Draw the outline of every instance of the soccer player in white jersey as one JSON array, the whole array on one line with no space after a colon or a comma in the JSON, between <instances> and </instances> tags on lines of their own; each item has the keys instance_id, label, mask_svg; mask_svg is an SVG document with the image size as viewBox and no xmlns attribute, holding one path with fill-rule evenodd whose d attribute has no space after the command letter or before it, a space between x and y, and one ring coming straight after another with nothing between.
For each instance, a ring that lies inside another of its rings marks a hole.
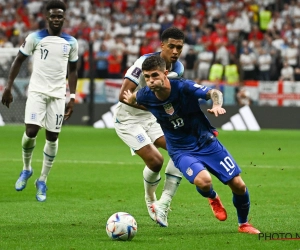
<instances>
[{"instance_id":1,"label":"soccer player in white jersey","mask_svg":"<svg viewBox=\"0 0 300 250\"><path fill-rule=\"evenodd\" d=\"M56 0L51 0L46 6L46 16L48 28L43 30L34 32L28 35L24 42L21 46L18 54L12 64L9 74L6 87L2 97L2 103L8 107L13 100L11 90L15 79L19 72L21 66L28 56L33 56L34 62L28 90L28 97L25 110L25 131L22 138L22 147L23 169L15 185L16 191L21 191L26 187L27 181L33 174L33 170L31 166L32 155L36 144L36 138L40 128L45 128L46 140L44 147L42 169L40 176L36 179L35 184L37 190L36 199L41 202L46 200L46 194L47 188L46 184L47 178L58 150L58 138L63 121L69 118L73 111L77 81L78 42L75 38L62 32L62 29L65 18L66 5L62 1ZM70 92L70 100L67 105L65 104L66 94L66 80L67 72Z\"/></svg>"},{"instance_id":2,"label":"soccer player in white jersey","mask_svg":"<svg viewBox=\"0 0 300 250\"><path fill-rule=\"evenodd\" d=\"M185 37L183 32L179 29L175 27L170 27L163 32L161 36L161 51L156 53L148 54L141 56L126 72L119 96L119 102L114 113L115 129L119 137L130 147L132 154L137 154L142 158L146 165L143 172L146 205L151 218L164 227L168 227L167 216L172 198L176 192L182 178L182 173L176 168L171 159L168 163L165 172L166 177L161 197L158 202L155 191L161 179L160 175L160 171L163 165L163 157L157 148L160 147L166 149L166 142L161 128L156 119L150 112L138 109L133 105L129 106L124 103L124 92L128 90L132 92L136 91L146 85L141 68L143 61L148 57L154 54L158 54L166 61L169 72L168 78L182 77L184 70L183 64L178 60L182 51ZM156 201L156 208L153 212L151 206Z\"/></svg>"}]
</instances>

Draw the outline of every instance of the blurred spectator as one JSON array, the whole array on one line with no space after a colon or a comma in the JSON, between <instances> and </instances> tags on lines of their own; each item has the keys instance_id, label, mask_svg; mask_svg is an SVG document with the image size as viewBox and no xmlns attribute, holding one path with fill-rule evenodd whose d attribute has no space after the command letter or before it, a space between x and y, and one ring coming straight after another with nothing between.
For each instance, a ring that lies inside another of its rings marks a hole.
<instances>
[{"instance_id":1,"label":"blurred spectator","mask_svg":"<svg viewBox=\"0 0 300 250\"><path fill-rule=\"evenodd\" d=\"M271 55L269 53L268 54L264 48L261 48L259 52L259 55L257 60L259 75L259 80L264 81L270 81L270 73L272 61Z\"/></svg>"},{"instance_id":2,"label":"blurred spectator","mask_svg":"<svg viewBox=\"0 0 300 250\"><path fill-rule=\"evenodd\" d=\"M132 37L130 41L128 43L126 47L127 61L126 68L128 68L134 64L134 63L138 58L140 54L140 46L137 38L133 37Z\"/></svg>"},{"instance_id":3,"label":"blurred spectator","mask_svg":"<svg viewBox=\"0 0 300 250\"><path fill-rule=\"evenodd\" d=\"M9 41L7 36L3 35L0 33L0 48L12 48L14 47L13 43Z\"/></svg>"},{"instance_id":4,"label":"blurred spectator","mask_svg":"<svg viewBox=\"0 0 300 250\"><path fill-rule=\"evenodd\" d=\"M189 30L187 31L185 39L185 43L189 44L190 45L196 45L199 38L200 37L197 31L195 26L190 26Z\"/></svg>"},{"instance_id":5,"label":"blurred spectator","mask_svg":"<svg viewBox=\"0 0 300 250\"><path fill-rule=\"evenodd\" d=\"M221 64L220 60L216 60L212 65L210 69L209 76L209 81L213 82L214 83L218 86L222 81L224 72L224 66Z\"/></svg>"},{"instance_id":6,"label":"blurred spectator","mask_svg":"<svg viewBox=\"0 0 300 250\"><path fill-rule=\"evenodd\" d=\"M97 22L101 22L102 20L101 16L97 13L97 8L96 10L95 6L92 6L91 10L89 12L86 16L86 20L93 29L94 27L95 26Z\"/></svg>"},{"instance_id":7,"label":"blurred spectator","mask_svg":"<svg viewBox=\"0 0 300 250\"><path fill-rule=\"evenodd\" d=\"M95 69L94 65L93 64L91 68L90 57L90 53L89 49L88 49L84 51L83 56L83 72L81 77L86 78L87 78L91 77L91 73L95 72L94 71L92 72L90 71ZM92 56L93 58L95 57L95 53L94 52Z\"/></svg>"},{"instance_id":8,"label":"blurred spectator","mask_svg":"<svg viewBox=\"0 0 300 250\"><path fill-rule=\"evenodd\" d=\"M282 67L280 74L281 72L279 80L294 81L294 71L293 67L290 66L287 61L284 61L283 65L283 69Z\"/></svg>"},{"instance_id":9,"label":"blurred spectator","mask_svg":"<svg viewBox=\"0 0 300 250\"><path fill-rule=\"evenodd\" d=\"M150 42L148 38L144 38L143 40L142 38L142 42L140 48L140 55L148 54L149 53L153 53L155 51L150 44Z\"/></svg>"},{"instance_id":10,"label":"blurred spectator","mask_svg":"<svg viewBox=\"0 0 300 250\"><path fill-rule=\"evenodd\" d=\"M217 6L217 3L213 1L212 3L211 1L211 4L207 9L208 22L210 23L214 23L218 22L222 15L221 9L220 9L218 4Z\"/></svg>"},{"instance_id":11,"label":"blurred spectator","mask_svg":"<svg viewBox=\"0 0 300 250\"><path fill-rule=\"evenodd\" d=\"M173 22L173 26L174 26L180 29L185 30L187 25L188 21L187 17L185 15L184 10L180 9L178 9L175 15L174 21Z\"/></svg>"},{"instance_id":12,"label":"blurred spectator","mask_svg":"<svg viewBox=\"0 0 300 250\"><path fill-rule=\"evenodd\" d=\"M108 57L108 77L111 78L116 79L121 78L123 77L122 70L122 63L123 57L121 54L120 55L116 49L112 49L110 52L110 54Z\"/></svg>"},{"instance_id":13,"label":"blurred spectator","mask_svg":"<svg viewBox=\"0 0 300 250\"><path fill-rule=\"evenodd\" d=\"M43 5L43 1L33 0L28 0L27 3L27 8L29 12L30 15L33 15L41 12L41 9Z\"/></svg>"},{"instance_id":14,"label":"blurred spectator","mask_svg":"<svg viewBox=\"0 0 300 250\"><path fill-rule=\"evenodd\" d=\"M291 16L293 19L295 23L300 22L300 1L297 0L296 2L296 6L293 8L292 16Z\"/></svg>"},{"instance_id":15,"label":"blurred spectator","mask_svg":"<svg viewBox=\"0 0 300 250\"><path fill-rule=\"evenodd\" d=\"M109 52L106 47L105 44L101 44L98 53L97 51L95 56L96 66L96 73L97 71L96 77L99 78L107 78L108 76L108 60Z\"/></svg>"},{"instance_id":16,"label":"blurred spectator","mask_svg":"<svg viewBox=\"0 0 300 250\"><path fill-rule=\"evenodd\" d=\"M209 73L210 67L214 57L214 53L211 51L210 51L207 49L209 45L207 44L204 45L204 50L198 54L197 67L197 76L196 76L199 80L200 81L204 80L208 80Z\"/></svg>"},{"instance_id":17,"label":"blurred spectator","mask_svg":"<svg viewBox=\"0 0 300 250\"><path fill-rule=\"evenodd\" d=\"M216 48L215 57L216 60L220 61L220 63L224 66L228 64L229 62L229 53L227 49L224 45L224 42L223 42L219 40L215 43Z\"/></svg>"},{"instance_id":18,"label":"blurred spectator","mask_svg":"<svg viewBox=\"0 0 300 250\"><path fill-rule=\"evenodd\" d=\"M254 53L253 52L249 52L249 49L245 48L243 53L240 56L240 61L242 73L242 80L256 80L256 74L255 70L256 58Z\"/></svg>"},{"instance_id":19,"label":"blurred spectator","mask_svg":"<svg viewBox=\"0 0 300 250\"><path fill-rule=\"evenodd\" d=\"M239 70L238 66L234 57L231 57L229 61L229 64L225 66L224 73L224 78L227 84L234 85L238 85L239 83L240 77Z\"/></svg>"},{"instance_id":20,"label":"blurred spectator","mask_svg":"<svg viewBox=\"0 0 300 250\"><path fill-rule=\"evenodd\" d=\"M267 8L264 8L259 11L259 26L260 30L264 32L264 31L268 30L269 24L271 20L272 16L272 12Z\"/></svg>"},{"instance_id":21,"label":"blurred spectator","mask_svg":"<svg viewBox=\"0 0 300 250\"><path fill-rule=\"evenodd\" d=\"M267 30L273 32L277 31L281 31L284 21L283 20L280 16L280 13L276 11L274 13L273 11L272 17L269 23L268 24Z\"/></svg>"},{"instance_id":22,"label":"blurred spectator","mask_svg":"<svg viewBox=\"0 0 300 250\"><path fill-rule=\"evenodd\" d=\"M256 39L257 40L261 40L259 41L263 40L264 36L262 32L259 29L258 25L254 24L253 26L252 24L252 28L248 36L248 40L252 40Z\"/></svg>"},{"instance_id":23,"label":"blurred spectator","mask_svg":"<svg viewBox=\"0 0 300 250\"><path fill-rule=\"evenodd\" d=\"M242 27L241 28L239 21L240 21L235 15L231 15L228 17L228 21L226 25L227 33L228 38L231 43L234 43L238 41L239 34Z\"/></svg>"},{"instance_id":24,"label":"blurred spectator","mask_svg":"<svg viewBox=\"0 0 300 250\"><path fill-rule=\"evenodd\" d=\"M299 50L298 48L293 42L289 42L291 43L288 43L288 47L281 53L283 61L288 61L286 62L295 69L298 64Z\"/></svg>"},{"instance_id":25,"label":"blurred spectator","mask_svg":"<svg viewBox=\"0 0 300 250\"><path fill-rule=\"evenodd\" d=\"M188 52L185 56L184 60L185 66L184 77L188 79L192 79L192 80L196 78L195 75L196 75L195 72L196 72L195 67L197 59L197 54L193 47L194 46L190 46Z\"/></svg>"}]
</instances>

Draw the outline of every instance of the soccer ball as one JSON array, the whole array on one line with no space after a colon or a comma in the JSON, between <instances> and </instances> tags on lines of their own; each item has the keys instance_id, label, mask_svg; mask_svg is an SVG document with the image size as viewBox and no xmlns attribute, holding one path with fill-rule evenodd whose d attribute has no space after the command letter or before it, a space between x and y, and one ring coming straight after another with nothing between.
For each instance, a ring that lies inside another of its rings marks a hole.
<instances>
[{"instance_id":1,"label":"soccer ball","mask_svg":"<svg viewBox=\"0 0 300 250\"><path fill-rule=\"evenodd\" d=\"M108 219L108 220L106 224L106 231L108 236L113 240L120 240L124 241L133 239L137 232L137 223L133 216L126 212L118 212L114 214Z\"/></svg>"}]
</instances>

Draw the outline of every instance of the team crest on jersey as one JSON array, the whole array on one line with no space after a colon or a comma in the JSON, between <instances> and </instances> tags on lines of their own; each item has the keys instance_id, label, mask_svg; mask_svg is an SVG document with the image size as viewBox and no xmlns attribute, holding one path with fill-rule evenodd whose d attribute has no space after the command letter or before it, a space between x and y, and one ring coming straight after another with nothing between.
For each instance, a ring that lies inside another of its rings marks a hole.
<instances>
[{"instance_id":1,"label":"team crest on jersey","mask_svg":"<svg viewBox=\"0 0 300 250\"><path fill-rule=\"evenodd\" d=\"M172 103L170 103L163 105L164 108L166 113L170 115L172 115L174 113L174 109L172 105Z\"/></svg>"},{"instance_id":2,"label":"team crest on jersey","mask_svg":"<svg viewBox=\"0 0 300 250\"><path fill-rule=\"evenodd\" d=\"M143 134L140 134L136 136L137 141L140 143L144 142L145 140L145 138Z\"/></svg>"},{"instance_id":3,"label":"team crest on jersey","mask_svg":"<svg viewBox=\"0 0 300 250\"><path fill-rule=\"evenodd\" d=\"M64 55L68 54L69 52L69 45L65 44L63 44L62 47L62 51Z\"/></svg>"},{"instance_id":4,"label":"team crest on jersey","mask_svg":"<svg viewBox=\"0 0 300 250\"><path fill-rule=\"evenodd\" d=\"M30 118L30 120L35 121L37 120L37 114L35 113L31 113Z\"/></svg>"},{"instance_id":5,"label":"team crest on jersey","mask_svg":"<svg viewBox=\"0 0 300 250\"><path fill-rule=\"evenodd\" d=\"M140 68L136 67L132 72L131 75L137 78L139 78L139 77L141 74L142 70Z\"/></svg>"},{"instance_id":6,"label":"team crest on jersey","mask_svg":"<svg viewBox=\"0 0 300 250\"><path fill-rule=\"evenodd\" d=\"M186 172L188 176L192 176L193 174L193 170L189 167L186 171Z\"/></svg>"}]
</instances>

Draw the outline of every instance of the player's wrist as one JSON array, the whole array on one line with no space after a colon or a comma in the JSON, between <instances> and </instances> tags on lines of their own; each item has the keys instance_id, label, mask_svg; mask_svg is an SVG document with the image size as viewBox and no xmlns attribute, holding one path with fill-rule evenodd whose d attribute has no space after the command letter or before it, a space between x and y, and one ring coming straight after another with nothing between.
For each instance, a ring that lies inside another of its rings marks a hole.
<instances>
[{"instance_id":1,"label":"player's wrist","mask_svg":"<svg viewBox=\"0 0 300 250\"><path fill-rule=\"evenodd\" d=\"M71 93L70 95L70 99L74 99L75 101L76 97L76 94L75 93Z\"/></svg>"}]
</instances>

